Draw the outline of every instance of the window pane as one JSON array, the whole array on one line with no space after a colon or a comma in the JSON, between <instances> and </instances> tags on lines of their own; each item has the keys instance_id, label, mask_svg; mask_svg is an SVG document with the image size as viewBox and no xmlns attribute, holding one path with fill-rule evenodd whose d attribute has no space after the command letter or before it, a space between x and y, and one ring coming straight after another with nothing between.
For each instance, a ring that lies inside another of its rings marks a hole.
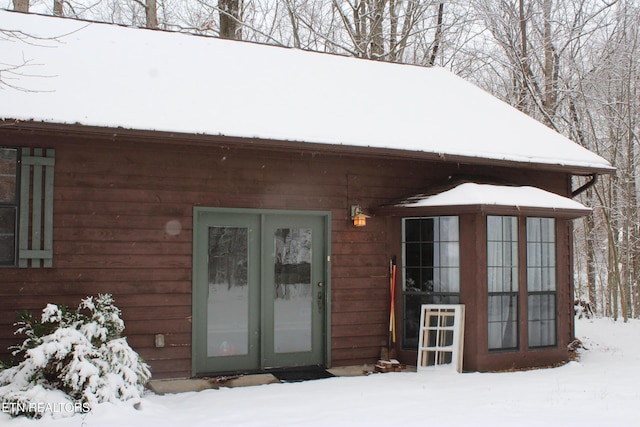
<instances>
[{"instance_id":1,"label":"window pane","mask_svg":"<svg viewBox=\"0 0 640 427\"><path fill-rule=\"evenodd\" d=\"M439 266L455 267L459 266L459 245L457 241L453 243L440 243L439 248L440 255L440 259Z\"/></svg>"},{"instance_id":2,"label":"window pane","mask_svg":"<svg viewBox=\"0 0 640 427\"><path fill-rule=\"evenodd\" d=\"M556 291L556 270L553 266L548 268L542 268L542 273L543 291Z\"/></svg>"},{"instance_id":3,"label":"window pane","mask_svg":"<svg viewBox=\"0 0 640 427\"><path fill-rule=\"evenodd\" d=\"M496 216L487 216L487 240L490 242L495 242L502 241L502 217Z\"/></svg>"},{"instance_id":4,"label":"window pane","mask_svg":"<svg viewBox=\"0 0 640 427\"><path fill-rule=\"evenodd\" d=\"M530 267L536 267L541 266L541 244L538 242L527 242L527 265Z\"/></svg>"},{"instance_id":5,"label":"window pane","mask_svg":"<svg viewBox=\"0 0 640 427\"><path fill-rule=\"evenodd\" d=\"M420 241L420 220L405 220L405 242L416 242Z\"/></svg>"},{"instance_id":6,"label":"window pane","mask_svg":"<svg viewBox=\"0 0 640 427\"><path fill-rule=\"evenodd\" d=\"M540 229L541 225L541 218L527 218L527 242L539 242L540 240L541 233Z\"/></svg>"},{"instance_id":7,"label":"window pane","mask_svg":"<svg viewBox=\"0 0 640 427\"><path fill-rule=\"evenodd\" d=\"M435 227L437 224L436 219L432 218L428 218L424 219L418 220L420 224L420 240L424 242L432 242L435 240L437 240L435 234L434 236Z\"/></svg>"},{"instance_id":8,"label":"window pane","mask_svg":"<svg viewBox=\"0 0 640 427\"><path fill-rule=\"evenodd\" d=\"M239 227L209 227L209 255L208 259L209 267L209 290L207 306L207 356L212 357L248 354L249 333L248 329L249 313L248 260L248 229Z\"/></svg>"},{"instance_id":9,"label":"window pane","mask_svg":"<svg viewBox=\"0 0 640 427\"><path fill-rule=\"evenodd\" d=\"M440 234L440 241L453 242L457 242L459 239L459 234L458 217L451 216L449 217L439 217L440 227L439 226Z\"/></svg>"},{"instance_id":10,"label":"window pane","mask_svg":"<svg viewBox=\"0 0 640 427\"><path fill-rule=\"evenodd\" d=\"M516 217L503 217L503 221L504 223L503 228L503 232L504 240L507 241L517 242L518 238L517 229L518 222Z\"/></svg>"},{"instance_id":11,"label":"window pane","mask_svg":"<svg viewBox=\"0 0 640 427\"><path fill-rule=\"evenodd\" d=\"M541 242L555 242L555 220L551 218L540 218L541 236Z\"/></svg>"},{"instance_id":12,"label":"window pane","mask_svg":"<svg viewBox=\"0 0 640 427\"><path fill-rule=\"evenodd\" d=\"M535 267L533 268L527 268L527 288L529 292L538 292L542 290L541 268Z\"/></svg>"},{"instance_id":13,"label":"window pane","mask_svg":"<svg viewBox=\"0 0 640 427\"><path fill-rule=\"evenodd\" d=\"M540 243L541 251L540 258L541 266L555 266L555 262L556 258L555 253L555 243Z\"/></svg>"},{"instance_id":14,"label":"window pane","mask_svg":"<svg viewBox=\"0 0 640 427\"><path fill-rule=\"evenodd\" d=\"M488 349L508 349L517 347L517 324L518 320L517 305L517 299L516 295L500 295L496 296L489 296L488 301Z\"/></svg>"},{"instance_id":15,"label":"window pane","mask_svg":"<svg viewBox=\"0 0 640 427\"><path fill-rule=\"evenodd\" d=\"M488 277L488 292L499 292L503 290L503 269L500 267L487 267Z\"/></svg>"},{"instance_id":16,"label":"window pane","mask_svg":"<svg viewBox=\"0 0 640 427\"><path fill-rule=\"evenodd\" d=\"M433 261L438 257L433 253L438 251L438 247L432 242L429 242L420 244L421 252L421 258L420 263L415 265L429 266L438 265L438 263Z\"/></svg>"},{"instance_id":17,"label":"window pane","mask_svg":"<svg viewBox=\"0 0 640 427\"><path fill-rule=\"evenodd\" d=\"M435 283L437 283L434 291L438 293L447 293L451 292L455 293L459 292L459 269L455 268L439 268L440 280Z\"/></svg>"},{"instance_id":18,"label":"window pane","mask_svg":"<svg viewBox=\"0 0 640 427\"><path fill-rule=\"evenodd\" d=\"M529 295L528 300L528 306L529 312L528 316L529 324L528 331L529 347L551 346L556 345L556 313L555 294L545 294L537 295Z\"/></svg>"},{"instance_id":19,"label":"window pane","mask_svg":"<svg viewBox=\"0 0 640 427\"><path fill-rule=\"evenodd\" d=\"M434 268L421 268L421 286L420 291L425 292L434 292L434 282L437 276Z\"/></svg>"},{"instance_id":20,"label":"window pane","mask_svg":"<svg viewBox=\"0 0 640 427\"><path fill-rule=\"evenodd\" d=\"M405 243L405 265L408 267L419 267L421 264L421 247L420 243Z\"/></svg>"},{"instance_id":21,"label":"window pane","mask_svg":"<svg viewBox=\"0 0 640 427\"><path fill-rule=\"evenodd\" d=\"M509 286L504 288L505 290L509 289L513 292L517 292L519 287L518 269L516 265L516 268L513 268L509 269L509 281Z\"/></svg>"},{"instance_id":22,"label":"window pane","mask_svg":"<svg viewBox=\"0 0 640 427\"><path fill-rule=\"evenodd\" d=\"M502 243L497 241L492 243L491 241L487 243L487 265L489 266L498 267L502 265L503 261L503 257L502 250L503 252L503 247Z\"/></svg>"},{"instance_id":23,"label":"window pane","mask_svg":"<svg viewBox=\"0 0 640 427\"><path fill-rule=\"evenodd\" d=\"M0 203L12 204L16 204L16 193L15 195L16 188L17 166L17 150L14 149L0 148Z\"/></svg>"},{"instance_id":24,"label":"window pane","mask_svg":"<svg viewBox=\"0 0 640 427\"><path fill-rule=\"evenodd\" d=\"M421 282L421 268L407 268L405 271L405 275L404 290L407 291L420 291Z\"/></svg>"},{"instance_id":25,"label":"window pane","mask_svg":"<svg viewBox=\"0 0 640 427\"><path fill-rule=\"evenodd\" d=\"M3 208L0 208L0 265L15 265L15 231L16 209L12 207L7 207Z\"/></svg>"},{"instance_id":26,"label":"window pane","mask_svg":"<svg viewBox=\"0 0 640 427\"><path fill-rule=\"evenodd\" d=\"M274 271L275 294L274 305L274 353L306 352L311 350L312 306L313 301L311 275L312 247L312 229L303 227L297 228L277 228L274 237L274 245L276 253Z\"/></svg>"}]
</instances>

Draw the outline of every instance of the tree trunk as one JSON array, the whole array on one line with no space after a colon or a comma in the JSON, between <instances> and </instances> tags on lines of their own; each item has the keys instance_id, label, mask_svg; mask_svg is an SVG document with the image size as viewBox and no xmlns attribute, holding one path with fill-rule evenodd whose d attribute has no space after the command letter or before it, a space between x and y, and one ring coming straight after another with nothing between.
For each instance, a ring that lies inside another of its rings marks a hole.
<instances>
[{"instance_id":1,"label":"tree trunk","mask_svg":"<svg viewBox=\"0 0 640 427\"><path fill-rule=\"evenodd\" d=\"M516 89L517 99L516 107L522 111L527 113L526 102L526 87L529 77L528 70L529 70L528 57L527 21L526 21L524 5L524 0L519 0L519 24L521 43L520 50L520 68L519 72L522 80Z\"/></svg>"},{"instance_id":2,"label":"tree trunk","mask_svg":"<svg viewBox=\"0 0 640 427\"><path fill-rule=\"evenodd\" d=\"M285 1L291 26L291 30L293 34L294 46L296 48L300 48L301 46L298 19L297 15L294 12L292 0L287 0Z\"/></svg>"},{"instance_id":3,"label":"tree trunk","mask_svg":"<svg viewBox=\"0 0 640 427\"><path fill-rule=\"evenodd\" d=\"M157 0L146 0L145 14L146 16L146 27L154 29L158 27L157 8Z\"/></svg>"},{"instance_id":4,"label":"tree trunk","mask_svg":"<svg viewBox=\"0 0 640 427\"><path fill-rule=\"evenodd\" d=\"M552 42L551 31L551 20L552 0L544 0L543 8L544 32L543 36L544 62L544 90L543 107L546 113L545 119L551 124L555 115L557 102L558 60L558 56Z\"/></svg>"},{"instance_id":5,"label":"tree trunk","mask_svg":"<svg viewBox=\"0 0 640 427\"><path fill-rule=\"evenodd\" d=\"M53 15L56 16L63 16L63 0L54 0L53 5Z\"/></svg>"},{"instance_id":6,"label":"tree trunk","mask_svg":"<svg viewBox=\"0 0 640 427\"><path fill-rule=\"evenodd\" d=\"M596 280L597 274L596 270L597 262L596 258L595 235L595 220L593 215L588 215L584 221L585 225L586 257L587 271L587 277L588 299L593 309L597 314L598 310L598 301L596 290Z\"/></svg>"},{"instance_id":7,"label":"tree trunk","mask_svg":"<svg viewBox=\"0 0 640 427\"><path fill-rule=\"evenodd\" d=\"M219 34L221 38L236 40L242 40L241 25L241 0L219 0L218 6L219 10L220 28L220 32Z\"/></svg>"},{"instance_id":8,"label":"tree trunk","mask_svg":"<svg viewBox=\"0 0 640 427\"><path fill-rule=\"evenodd\" d=\"M397 52L398 20L398 16L396 8L396 4L395 0L389 0L390 33L389 36L389 50L388 61L393 62L397 62Z\"/></svg>"},{"instance_id":9,"label":"tree trunk","mask_svg":"<svg viewBox=\"0 0 640 427\"><path fill-rule=\"evenodd\" d=\"M444 3L440 1L438 8L437 20L436 33L435 31L433 46L430 58L428 64L430 66L434 66L437 55L441 39L442 30L443 22L443 17Z\"/></svg>"},{"instance_id":10,"label":"tree trunk","mask_svg":"<svg viewBox=\"0 0 640 427\"><path fill-rule=\"evenodd\" d=\"M386 0L369 0L369 8L370 12L373 16L370 19L371 22L370 26L371 32L370 37L371 41L370 46L370 59L380 60L384 59L384 48L383 25L384 9L386 4Z\"/></svg>"},{"instance_id":11,"label":"tree trunk","mask_svg":"<svg viewBox=\"0 0 640 427\"><path fill-rule=\"evenodd\" d=\"M16 11L25 12L29 12L29 0L13 0L14 10Z\"/></svg>"}]
</instances>

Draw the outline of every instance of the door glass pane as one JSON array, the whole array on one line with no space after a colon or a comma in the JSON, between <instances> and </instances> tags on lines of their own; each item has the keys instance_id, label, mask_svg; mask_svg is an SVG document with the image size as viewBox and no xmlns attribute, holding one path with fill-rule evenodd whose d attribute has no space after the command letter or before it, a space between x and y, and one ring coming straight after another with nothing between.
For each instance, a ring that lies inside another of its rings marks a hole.
<instances>
[{"instance_id":1,"label":"door glass pane","mask_svg":"<svg viewBox=\"0 0 640 427\"><path fill-rule=\"evenodd\" d=\"M249 296L248 275L248 228L242 227L209 227L208 258L209 263L208 274L209 291L207 305L207 357L242 355L248 354L248 313Z\"/></svg>"},{"instance_id":2,"label":"door glass pane","mask_svg":"<svg viewBox=\"0 0 640 427\"><path fill-rule=\"evenodd\" d=\"M311 277L312 243L312 228L276 228L274 239L275 250L274 305L274 347L275 353L286 353L311 351L312 347L311 333L312 319L311 313L313 301Z\"/></svg>"}]
</instances>

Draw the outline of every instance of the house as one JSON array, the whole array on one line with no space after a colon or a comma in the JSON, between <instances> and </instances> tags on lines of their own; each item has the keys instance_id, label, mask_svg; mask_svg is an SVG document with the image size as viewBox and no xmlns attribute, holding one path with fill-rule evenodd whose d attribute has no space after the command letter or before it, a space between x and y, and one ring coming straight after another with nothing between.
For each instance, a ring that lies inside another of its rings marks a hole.
<instances>
[{"instance_id":1,"label":"house","mask_svg":"<svg viewBox=\"0 0 640 427\"><path fill-rule=\"evenodd\" d=\"M48 302L76 305L83 296L111 292L124 317L129 342L150 364L155 378L180 378L225 372L311 365L340 366L375 362L389 342L391 272L395 271L393 347L402 363L415 364L421 303L465 304L464 369L481 371L554 364L568 359L567 344L573 339L572 220L591 211L571 198L599 175L613 172L610 163L443 69L384 63L220 39L0 11L0 27L16 35L3 43L1 63L19 65L14 74L3 72L0 111L0 227L0 352L17 342L12 324L18 310L40 311Z\"/></svg>"}]
</instances>

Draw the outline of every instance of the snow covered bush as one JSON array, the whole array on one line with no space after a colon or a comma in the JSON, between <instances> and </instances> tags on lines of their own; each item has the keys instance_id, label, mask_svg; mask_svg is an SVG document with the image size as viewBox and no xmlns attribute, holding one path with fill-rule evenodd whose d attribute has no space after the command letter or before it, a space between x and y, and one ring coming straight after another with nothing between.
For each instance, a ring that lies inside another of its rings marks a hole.
<instances>
[{"instance_id":1,"label":"snow covered bush","mask_svg":"<svg viewBox=\"0 0 640 427\"><path fill-rule=\"evenodd\" d=\"M16 365L0 371L0 405L13 415L23 415L39 417L51 407L51 397L65 408L73 408L72 412L85 411L94 404L139 399L145 383L152 377L148 366L129 345L121 334L124 329L124 323L120 317L120 310L114 305L112 296L108 294L83 299L75 312L65 307L49 304L44 308L40 322L27 313L16 323L18 327L16 334L23 333L26 337L22 344L14 349L13 355L23 355L23 360ZM59 392L64 393L62 399Z\"/></svg>"}]
</instances>

